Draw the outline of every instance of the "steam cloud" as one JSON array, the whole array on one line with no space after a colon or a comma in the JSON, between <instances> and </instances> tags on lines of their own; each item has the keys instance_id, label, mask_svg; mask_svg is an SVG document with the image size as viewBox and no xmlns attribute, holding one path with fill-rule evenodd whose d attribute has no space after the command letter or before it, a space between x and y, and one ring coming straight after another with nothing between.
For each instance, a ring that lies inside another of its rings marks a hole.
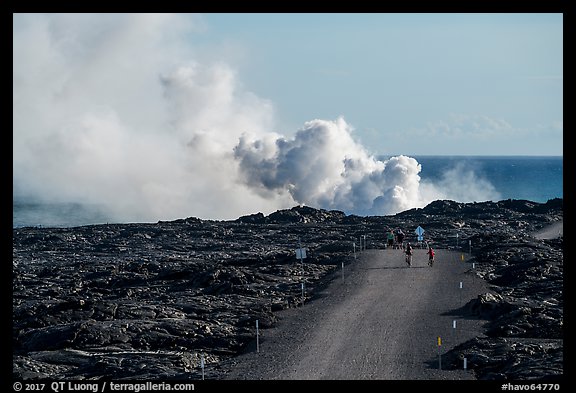
<instances>
[{"instance_id":1,"label":"steam cloud","mask_svg":"<svg viewBox=\"0 0 576 393\"><path fill-rule=\"evenodd\" d=\"M372 156L353 137L354 130L342 117L333 121L314 120L307 123L291 137L274 133L274 108L271 102L243 89L233 68L225 63L199 61L189 42L198 24L187 15L143 14L101 15L16 15L14 19L13 50L13 174L14 198L33 196L44 201L92 203L101 206L114 221L151 221L196 216L204 218L228 219L259 211L267 213L300 204L360 214L392 214L409 208L422 206L435 199L478 200L493 199L498 196L488 183L474 189L463 183L481 184L471 171L455 171L445 178L441 187L420 182L421 165L413 158L400 155L383 161ZM470 194L451 194L452 184L458 183L457 190L469 190Z\"/></svg>"},{"instance_id":2,"label":"steam cloud","mask_svg":"<svg viewBox=\"0 0 576 393\"><path fill-rule=\"evenodd\" d=\"M250 141L243 136L235 150L235 156L239 161L244 180L264 197L271 197L273 192L281 194L287 191L295 201L309 205L364 214L384 214L398 212L421 204L418 187L420 178L418 174L421 168L415 159L404 156L393 157L386 161L380 161L369 155L362 146L353 140L350 126L341 118L335 121L314 120L309 122L290 141L282 137L275 141L265 140Z\"/></svg>"}]
</instances>

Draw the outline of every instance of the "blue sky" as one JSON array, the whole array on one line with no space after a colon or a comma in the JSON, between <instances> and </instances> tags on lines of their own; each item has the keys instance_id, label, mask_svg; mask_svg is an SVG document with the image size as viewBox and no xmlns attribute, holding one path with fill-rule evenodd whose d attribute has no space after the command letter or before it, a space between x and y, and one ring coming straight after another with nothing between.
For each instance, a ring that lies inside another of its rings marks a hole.
<instances>
[{"instance_id":1,"label":"blue sky","mask_svg":"<svg viewBox=\"0 0 576 393\"><path fill-rule=\"evenodd\" d=\"M190 35L191 43L202 57L225 61L235 68L244 87L273 103L276 131L288 135L312 119L334 119L341 115L355 130L355 138L375 154L446 155L563 155L563 14L360 14L338 14L203 14L196 21L201 27Z\"/></svg>"}]
</instances>

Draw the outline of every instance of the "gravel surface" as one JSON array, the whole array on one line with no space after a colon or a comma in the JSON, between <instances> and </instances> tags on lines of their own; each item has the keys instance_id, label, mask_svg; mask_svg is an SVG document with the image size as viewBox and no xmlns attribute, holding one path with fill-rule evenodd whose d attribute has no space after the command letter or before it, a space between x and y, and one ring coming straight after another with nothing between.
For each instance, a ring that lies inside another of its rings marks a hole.
<instances>
[{"instance_id":1,"label":"gravel surface","mask_svg":"<svg viewBox=\"0 0 576 393\"><path fill-rule=\"evenodd\" d=\"M259 353L253 344L246 353L220 366L218 370L211 370L211 377L220 379L279 380L456 380L475 379L473 372L461 370L439 370L438 356L458 344L482 334L483 321L466 317L462 306L472 298L487 291L486 284L471 272L472 264L462 259L462 253L436 249L436 264L428 268L426 250L417 248L411 268L405 264L401 250L368 250L363 252L355 263L344 267L344 280L341 271L334 273L339 276L313 301L300 308L283 311L279 315L280 321L276 327L260 331ZM442 347L437 347L438 336L442 337Z\"/></svg>"}]
</instances>

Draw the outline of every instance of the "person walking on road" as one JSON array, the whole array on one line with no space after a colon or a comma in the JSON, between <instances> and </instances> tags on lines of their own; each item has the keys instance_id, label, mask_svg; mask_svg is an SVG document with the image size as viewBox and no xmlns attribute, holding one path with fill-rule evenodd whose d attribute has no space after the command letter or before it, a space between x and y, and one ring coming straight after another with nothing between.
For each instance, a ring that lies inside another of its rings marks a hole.
<instances>
[{"instance_id":1,"label":"person walking on road","mask_svg":"<svg viewBox=\"0 0 576 393\"><path fill-rule=\"evenodd\" d=\"M434 259L435 253L433 249L429 244L428 246L428 251L427 253L429 257L428 264L431 268L432 267L434 263Z\"/></svg>"},{"instance_id":2,"label":"person walking on road","mask_svg":"<svg viewBox=\"0 0 576 393\"><path fill-rule=\"evenodd\" d=\"M402 230L398 228L396 233L397 237L398 249L404 249L404 242L403 244L404 236L405 236Z\"/></svg>"},{"instance_id":3,"label":"person walking on road","mask_svg":"<svg viewBox=\"0 0 576 393\"><path fill-rule=\"evenodd\" d=\"M406 262L410 268L411 265L412 257L412 247L410 243L408 242L405 250L406 258Z\"/></svg>"},{"instance_id":4,"label":"person walking on road","mask_svg":"<svg viewBox=\"0 0 576 393\"><path fill-rule=\"evenodd\" d=\"M394 235L393 230L390 230L387 235L387 248L393 248L394 242Z\"/></svg>"}]
</instances>

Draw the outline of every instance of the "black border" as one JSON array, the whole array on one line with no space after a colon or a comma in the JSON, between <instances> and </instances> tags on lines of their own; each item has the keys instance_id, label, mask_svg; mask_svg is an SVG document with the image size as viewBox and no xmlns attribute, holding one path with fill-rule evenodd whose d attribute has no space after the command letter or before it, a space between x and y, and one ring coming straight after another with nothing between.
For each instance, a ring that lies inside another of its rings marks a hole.
<instances>
[{"instance_id":1,"label":"black border","mask_svg":"<svg viewBox=\"0 0 576 393\"><path fill-rule=\"evenodd\" d=\"M574 30L570 24L569 0L488 0L472 2L465 0L417 1L359 1L334 3L322 2L300 2L296 1L284 2L230 2L226 4L219 2L208 2L184 1L170 2L162 1L129 3L109 2L104 1L92 2L63 1L57 2L31 1L10 4L10 14L6 13L6 17L4 25L6 30L12 25L12 13L37 12L232 12L380 12L397 13L401 12L436 13L441 12L460 13L498 13L507 12L564 13L564 37L574 37ZM268 391L275 388L283 389L346 390L404 389L440 389L444 392L449 391L477 390L483 392L502 391L502 384L515 381L312 381L207 381L164 381L170 384L181 382L191 382L195 384L195 391L212 391L216 389L244 389ZM564 183L570 187L564 187L564 225L570 234L573 212L572 203L574 199L572 183L575 179L573 171L574 166L570 153L570 146L564 145ZM565 332L569 333L572 326L571 306L570 302L574 295L569 285L565 285ZM570 357L565 354L575 344L570 334L565 334L564 357L564 375L570 375ZM566 268L564 279L573 276L573 251L569 248L565 251ZM13 155L8 142L14 137L5 130L3 147L7 150L3 155L7 160ZM563 377L561 381L516 381L517 384L559 383L562 390L568 388ZM7 255L11 247L12 227L9 227L2 238L6 243L3 247ZM9 277L11 282L12 273L8 254L3 264L6 269L5 277ZM11 341L12 333L12 317L4 326L8 331L4 338ZM13 387L14 379L10 377L3 380L7 391L15 391ZM7 283L6 288L8 300L12 308L11 283ZM12 353L9 352L10 360L4 364L12 365ZM565 73L566 81L571 82L570 73ZM11 366L4 375L13 375ZM49 383L53 381L32 381L36 383ZM5 168L12 168L12 163L7 162ZM565 129L570 131L571 128L566 121ZM567 64L571 59L567 55L564 60ZM6 213L5 222L11 222ZM47 388L43 391L52 391ZM139 383L146 381L133 381Z\"/></svg>"}]
</instances>

